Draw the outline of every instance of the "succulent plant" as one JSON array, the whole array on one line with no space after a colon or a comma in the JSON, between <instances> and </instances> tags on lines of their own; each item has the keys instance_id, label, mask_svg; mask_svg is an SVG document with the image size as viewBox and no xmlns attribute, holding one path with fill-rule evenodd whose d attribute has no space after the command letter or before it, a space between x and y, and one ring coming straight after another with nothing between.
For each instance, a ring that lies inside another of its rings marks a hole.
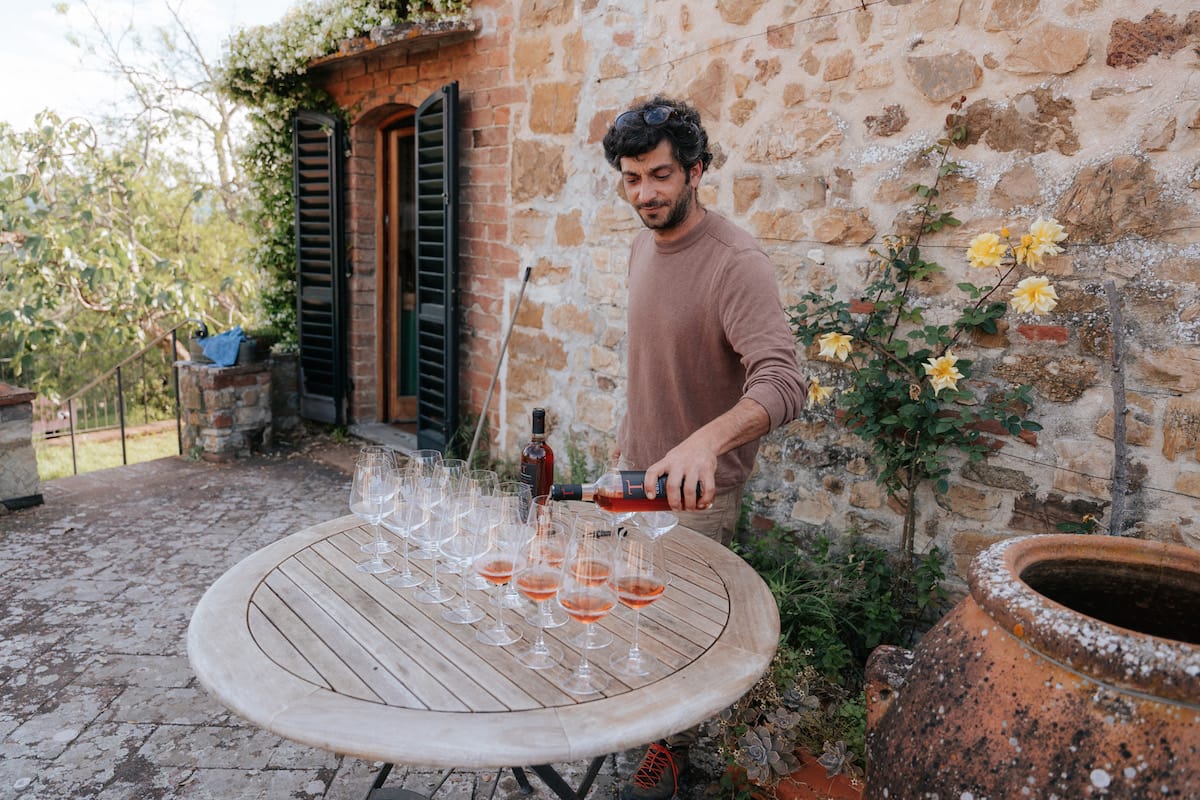
<instances>
[{"instance_id":1,"label":"succulent plant","mask_svg":"<svg viewBox=\"0 0 1200 800\"><path fill-rule=\"evenodd\" d=\"M772 732L768 726L760 725L747 732L738 740L737 763L745 769L747 776L751 781L764 784L772 783L793 771L799 766L794 753L794 745L790 737L785 734Z\"/></svg>"},{"instance_id":2,"label":"succulent plant","mask_svg":"<svg viewBox=\"0 0 1200 800\"><path fill-rule=\"evenodd\" d=\"M855 753L848 751L844 740L833 743L826 741L824 745L824 751L821 756L817 758L818 763L825 768L827 777L831 778L848 770L855 758Z\"/></svg>"}]
</instances>

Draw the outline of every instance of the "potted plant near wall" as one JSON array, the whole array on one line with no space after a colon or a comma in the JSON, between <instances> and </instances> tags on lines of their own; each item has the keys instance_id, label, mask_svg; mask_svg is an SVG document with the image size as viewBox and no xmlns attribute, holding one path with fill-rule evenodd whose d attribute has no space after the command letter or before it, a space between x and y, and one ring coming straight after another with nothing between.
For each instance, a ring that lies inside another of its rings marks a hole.
<instances>
[{"instance_id":1,"label":"potted plant near wall","mask_svg":"<svg viewBox=\"0 0 1200 800\"><path fill-rule=\"evenodd\" d=\"M268 325L246 328L245 336L239 347L237 364L261 363L271 357L272 349L280 340L280 334L276 329Z\"/></svg>"}]
</instances>

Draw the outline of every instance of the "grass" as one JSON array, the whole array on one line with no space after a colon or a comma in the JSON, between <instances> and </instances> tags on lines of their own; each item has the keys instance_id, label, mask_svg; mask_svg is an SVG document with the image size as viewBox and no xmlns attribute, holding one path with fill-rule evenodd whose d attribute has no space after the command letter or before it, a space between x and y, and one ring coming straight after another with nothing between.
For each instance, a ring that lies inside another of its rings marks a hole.
<instances>
[{"instance_id":1,"label":"grass","mask_svg":"<svg viewBox=\"0 0 1200 800\"><path fill-rule=\"evenodd\" d=\"M76 437L76 456L79 474L123 465L120 436L88 434ZM166 430L130 434L126 440L127 463L138 463L178 455L178 439L174 423ZM44 481L74 475L70 437L60 437L52 440L37 442L35 446L40 480Z\"/></svg>"}]
</instances>

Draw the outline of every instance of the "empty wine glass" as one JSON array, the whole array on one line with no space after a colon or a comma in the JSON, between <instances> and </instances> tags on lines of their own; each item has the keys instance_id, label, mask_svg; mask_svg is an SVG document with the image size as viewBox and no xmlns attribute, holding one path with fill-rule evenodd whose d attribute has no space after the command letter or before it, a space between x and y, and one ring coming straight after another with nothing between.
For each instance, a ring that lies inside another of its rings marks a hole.
<instances>
[{"instance_id":1,"label":"empty wine glass","mask_svg":"<svg viewBox=\"0 0 1200 800\"><path fill-rule=\"evenodd\" d=\"M394 469L398 488L397 494L390 510L382 519L382 525L402 539L402 557L401 566L397 574L389 576L385 581L391 585L406 588L420 585L425 579L411 571L409 555L409 542L413 531L429 523L431 516L430 512L420 501L416 471L410 464Z\"/></svg>"},{"instance_id":2,"label":"empty wine glass","mask_svg":"<svg viewBox=\"0 0 1200 800\"><path fill-rule=\"evenodd\" d=\"M500 522L489 527L484 534L488 543L483 554L475 562L475 570L495 587L497 594L503 584L510 582L516 565L516 538L506 534L504 529L513 524ZM508 627L504 620L504 605L497 596L494 602L496 609L494 624L476 631L476 640L484 644L502 646L514 643L521 638L520 632Z\"/></svg>"},{"instance_id":3,"label":"empty wine glass","mask_svg":"<svg viewBox=\"0 0 1200 800\"><path fill-rule=\"evenodd\" d=\"M484 618L485 614L482 608L470 600L467 591L472 588L471 577L477 575L473 568L476 560L487 552L488 546L487 527L476 527L468 517L459 520L459 527L456 535L441 544L442 554L458 565L461 583L460 599L458 603L443 610L442 615L449 622L463 624L476 622Z\"/></svg>"},{"instance_id":4,"label":"empty wine glass","mask_svg":"<svg viewBox=\"0 0 1200 800\"><path fill-rule=\"evenodd\" d=\"M591 511L577 514L573 526L571 550L575 548L579 540L589 541L594 540L599 544L593 545L594 557L580 568L586 571L584 579L593 583L603 583L608 581L611 574L611 545L613 534L611 521L604 515ZM583 630L567 640L570 645L582 650L602 649L612 643L613 637L609 631L593 625L586 625Z\"/></svg>"},{"instance_id":5,"label":"empty wine glass","mask_svg":"<svg viewBox=\"0 0 1200 800\"><path fill-rule=\"evenodd\" d=\"M470 481L478 494L482 497L490 497L494 495L499 485L499 480L498 475L494 470L482 469L469 470L465 478Z\"/></svg>"},{"instance_id":6,"label":"empty wine glass","mask_svg":"<svg viewBox=\"0 0 1200 800\"><path fill-rule=\"evenodd\" d=\"M442 463L442 469L446 474L451 484L455 486L469 474L470 470L465 460L459 459L451 459L443 458Z\"/></svg>"},{"instance_id":7,"label":"empty wine glass","mask_svg":"<svg viewBox=\"0 0 1200 800\"><path fill-rule=\"evenodd\" d=\"M450 486L448 475L442 468L440 461L415 461L417 498L431 514L431 525L443 517L444 508L450 496ZM431 560L441 557L436 545L417 537L413 537L419 548L410 554L412 559Z\"/></svg>"},{"instance_id":8,"label":"empty wine glass","mask_svg":"<svg viewBox=\"0 0 1200 800\"><path fill-rule=\"evenodd\" d=\"M562 584L558 593L558 602L568 615L585 626L585 630L591 630L597 621L606 616L616 604L616 595L609 580L611 569L611 535L600 536L608 531L598 526L577 522L562 570ZM584 647L580 649L580 659L574 671L563 681L562 688L567 692L578 695L592 694L603 690L609 683L608 676L593 669L588 658L588 648Z\"/></svg>"},{"instance_id":9,"label":"empty wine glass","mask_svg":"<svg viewBox=\"0 0 1200 800\"><path fill-rule=\"evenodd\" d=\"M372 525L375 536L374 541L362 546L362 550L372 555L371 559L357 565L360 570L373 574L391 571L394 565L384 559L382 555L394 551L392 545L384 539L380 521L389 510L397 489L395 477L388 461L381 456L369 455L356 460L349 504L350 511Z\"/></svg>"},{"instance_id":10,"label":"empty wine glass","mask_svg":"<svg viewBox=\"0 0 1200 800\"><path fill-rule=\"evenodd\" d=\"M637 517L637 524L652 538L658 538L678 525L678 517L671 511L654 511L652 512L638 512Z\"/></svg>"},{"instance_id":11,"label":"empty wine glass","mask_svg":"<svg viewBox=\"0 0 1200 800\"><path fill-rule=\"evenodd\" d=\"M640 650L640 610L661 598L670 580L662 547L657 536L642 528L634 526L626 529L617 537L616 550L610 582L620 603L634 610L634 633L628 652L614 654L609 665L619 674L630 677L646 676L658 662L652 654Z\"/></svg>"},{"instance_id":12,"label":"empty wine glass","mask_svg":"<svg viewBox=\"0 0 1200 800\"><path fill-rule=\"evenodd\" d=\"M379 445L365 445L361 447L357 458L372 457L384 458L391 466L396 466L396 455L394 450L390 447Z\"/></svg>"},{"instance_id":13,"label":"empty wine glass","mask_svg":"<svg viewBox=\"0 0 1200 800\"><path fill-rule=\"evenodd\" d=\"M547 523L539 527L529 543L520 549L513 581L522 594L537 604L539 610L557 594L562 581L562 570L568 538L561 523ZM527 667L535 670L546 669L556 665L562 660L563 650L556 645L546 642L543 627L538 626L536 638L532 644L517 654L518 661Z\"/></svg>"},{"instance_id":14,"label":"empty wine glass","mask_svg":"<svg viewBox=\"0 0 1200 800\"><path fill-rule=\"evenodd\" d=\"M413 596L418 601L424 603L442 603L451 600L454 594L442 584L439 578L441 547L449 540L455 537L459 531L459 519L451 514L443 516L432 516L429 523L413 530L411 534L415 540L425 548L438 554L431 560L430 579L421 584Z\"/></svg>"}]
</instances>

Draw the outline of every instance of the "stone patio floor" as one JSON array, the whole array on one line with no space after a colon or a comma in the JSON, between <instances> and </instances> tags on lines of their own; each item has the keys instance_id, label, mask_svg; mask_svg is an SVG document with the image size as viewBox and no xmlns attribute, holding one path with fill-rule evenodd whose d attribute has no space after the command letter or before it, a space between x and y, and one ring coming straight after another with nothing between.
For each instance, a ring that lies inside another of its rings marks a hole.
<instances>
[{"instance_id":1,"label":"stone patio floor","mask_svg":"<svg viewBox=\"0 0 1200 800\"><path fill-rule=\"evenodd\" d=\"M348 467L362 441L339 443L324 441L221 465L171 458L43 482L44 505L0 516L0 799L141 800L276 798L355 800L365 797L377 765L294 744L240 720L208 696L198 683L187 661L185 635L192 610L208 586L232 565L267 544L311 524L347 513ZM496 772L456 772L435 796L439 800L487 800L496 784ZM618 795L618 776L632 772L639 750L609 756L590 797L610 800ZM437 781L438 769L396 768L388 784L425 792ZM520 796L515 779L506 770L500 778L496 798ZM587 764L558 765L573 785ZM554 797L530 772L537 796Z\"/></svg>"}]
</instances>

